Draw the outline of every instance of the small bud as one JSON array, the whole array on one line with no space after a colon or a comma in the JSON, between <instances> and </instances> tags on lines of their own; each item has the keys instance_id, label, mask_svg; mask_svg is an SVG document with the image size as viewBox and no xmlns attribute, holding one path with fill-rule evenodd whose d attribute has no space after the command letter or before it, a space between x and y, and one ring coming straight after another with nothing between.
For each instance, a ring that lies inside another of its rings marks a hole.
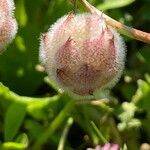
<instances>
[{"instance_id":1,"label":"small bud","mask_svg":"<svg viewBox=\"0 0 150 150\"><path fill-rule=\"evenodd\" d=\"M51 26L48 32L41 36L40 51L40 59L42 63L45 67L48 73L50 78L55 81L65 90L77 95L84 96L88 96L93 95L93 92L114 86L120 77L124 67L125 49L124 43L119 35L115 30L110 27L106 25L104 17L94 14L80 14L78 15L70 14L59 19L55 24Z\"/></svg>"},{"instance_id":2,"label":"small bud","mask_svg":"<svg viewBox=\"0 0 150 150\"><path fill-rule=\"evenodd\" d=\"M1 52L5 49L6 45L8 45L14 38L17 32L17 23L15 19L14 18L13 12L14 10L14 4L13 0L0 0L0 52Z\"/></svg>"}]
</instances>

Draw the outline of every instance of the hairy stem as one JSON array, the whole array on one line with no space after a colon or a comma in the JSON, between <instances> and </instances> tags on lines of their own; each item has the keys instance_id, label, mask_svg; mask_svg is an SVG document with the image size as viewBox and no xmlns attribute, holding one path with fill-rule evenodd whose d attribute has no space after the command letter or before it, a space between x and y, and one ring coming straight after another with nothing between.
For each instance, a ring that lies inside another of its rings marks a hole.
<instances>
[{"instance_id":1,"label":"hairy stem","mask_svg":"<svg viewBox=\"0 0 150 150\"><path fill-rule=\"evenodd\" d=\"M105 19L107 24L111 26L117 30L122 34L127 36L131 38L133 38L137 40L142 41L142 42L150 44L150 33L148 33L132 28L125 25L113 19L97 9L93 6L86 0L80 0L84 5L89 12L99 14L97 15L102 15Z\"/></svg>"}]
</instances>

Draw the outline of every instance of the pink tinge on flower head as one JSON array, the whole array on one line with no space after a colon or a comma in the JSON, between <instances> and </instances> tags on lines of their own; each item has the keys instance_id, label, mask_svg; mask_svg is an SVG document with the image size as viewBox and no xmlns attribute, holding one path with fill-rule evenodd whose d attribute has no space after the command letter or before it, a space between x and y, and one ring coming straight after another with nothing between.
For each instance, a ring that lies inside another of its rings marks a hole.
<instances>
[{"instance_id":1,"label":"pink tinge on flower head","mask_svg":"<svg viewBox=\"0 0 150 150\"><path fill-rule=\"evenodd\" d=\"M1 0L0 3L0 7L6 14L7 15L13 15L13 12L15 8L14 4L14 0Z\"/></svg>"},{"instance_id":2,"label":"pink tinge on flower head","mask_svg":"<svg viewBox=\"0 0 150 150\"><path fill-rule=\"evenodd\" d=\"M0 28L2 24L3 25L2 23L4 23L5 19L10 16L12 17L13 16L13 12L15 7L14 6L13 0L0 0Z\"/></svg>"},{"instance_id":3,"label":"pink tinge on flower head","mask_svg":"<svg viewBox=\"0 0 150 150\"><path fill-rule=\"evenodd\" d=\"M99 145L95 147L95 150L101 150L101 145L100 147Z\"/></svg>"},{"instance_id":4,"label":"pink tinge on flower head","mask_svg":"<svg viewBox=\"0 0 150 150\"><path fill-rule=\"evenodd\" d=\"M14 5L13 0L0 0L0 52L1 52L5 49L6 45L10 43L14 38L16 34L17 30L17 24L16 20L15 20L13 15Z\"/></svg>"},{"instance_id":5,"label":"pink tinge on flower head","mask_svg":"<svg viewBox=\"0 0 150 150\"><path fill-rule=\"evenodd\" d=\"M40 59L44 66L45 66L50 78L54 80L64 89L68 91L77 95L84 96L92 95L97 90L108 88L112 87L117 82L121 75L124 65L124 61L125 53L124 44L121 37L119 35L115 30L107 26L103 17L95 14L80 14L78 15L70 14L67 16L65 16L58 20L49 30L41 40L40 55Z\"/></svg>"},{"instance_id":6,"label":"pink tinge on flower head","mask_svg":"<svg viewBox=\"0 0 150 150\"><path fill-rule=\"evenodd\" d=\"M94 148L87 148L87 150L119 150L120 149L118 144L116 144L106 143L103 147L99 146L99 145Z\"/></svg>"},{"instance_id":7,"label":"pink tinge on flower head","mask_svg":"<svg viewBox=\"0 0 150 150\"><path fill-rule=\"evenodd\" d=\"M108 143L104 145L101 150L119 150L119 146L116 144L112 144Z\"/></svg>"}]
</instances>

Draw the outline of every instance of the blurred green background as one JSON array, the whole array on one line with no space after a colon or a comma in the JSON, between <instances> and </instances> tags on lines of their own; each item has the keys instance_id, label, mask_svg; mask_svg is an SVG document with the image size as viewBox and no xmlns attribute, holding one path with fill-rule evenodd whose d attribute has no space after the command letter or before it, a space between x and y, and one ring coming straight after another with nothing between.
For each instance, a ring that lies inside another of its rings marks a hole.
<instances>
[{"instance_id":1,"label":"blurred green background","mask_svg":"<svg viewBox=\"0 0 150 150\"><path fill-rule=\"evenodd\" d=\"M17 35L13 43L9 45L7 49L0 57L0 80L2 83L0 86L0 149L5 150L19 150L30 149L36 150L40 149L45 150L83 150L89 147L94 147L99 144L102 145L107 142L118 143L121 147L125 144L129 150L138 150L143 143L150 143L150 57L150 46L141 42L125 37L127 52L126 65L123 76L119 82L111 91L110 95L106 96L111 100L105 103L94 103L90 102L86 104L77 103L70 97L65 94L61 94L53 84L53 83L46 78L46 73L40 71L38 56L39 50L39 40L40 34L46 32L52 23L54 23L58 18L71 11L73 8L69 0L15 0L16 9L15 13L19 26ZM113 18L125 24L150 33L150 0L89 0L92 4ZM83 13L84 9L79 2L78 11Z\"/></svg>"}]
</instances>

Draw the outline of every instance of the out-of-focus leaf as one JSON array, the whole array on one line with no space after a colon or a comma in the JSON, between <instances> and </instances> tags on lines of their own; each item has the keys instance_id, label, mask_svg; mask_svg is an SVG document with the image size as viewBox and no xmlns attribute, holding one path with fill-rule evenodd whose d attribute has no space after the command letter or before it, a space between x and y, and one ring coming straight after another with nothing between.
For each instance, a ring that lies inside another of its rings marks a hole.
<instances>
[{"instance_id":1,"label":"out-of-focus leaf","mask_svg":"<svg viewBox=\"0 0 150 150\"><path fill-rule=\"evenodd\" d=\"M60 105L60 102L58 101L60 97L58 96L53 96L55 97L50 97L48 100L34 101L28 105L27 110L30 115L36 119L41 120L51 119L54 115L55 108L54 107L58 105L58 102Z\"/></svg>"},{"instance_id":2,"label":"out-of-focus leaf","mask_svg":"<svg viewBox=\"0 0 150 150\"><path fill-rule=\"evenodd\" d=\"M150 84L150 75L149 74L145 74L146 81Z\"/></svg>"},{"instance_id":3,"label":"out-of-focus leaf","mask_svg":"<svg viewBox=\"0 0 150 150\"><path fill-rule=\"evenodd\" d=\"M130 100L133 95L134 94L136 89L134 85L131 83L132 84L127 84L121 85L120 89L124 97L124 99L129 100Z\"/></svg>"},{"instance_id":4,"label":"out-of-focus leaf","mask_svg":"<svg viewBox=\"0 0 150 150\"><path fill-rule=\"evenodd\" d=\"M26 105L24 104L19 103L15 103L11 105L8 110L6 114L4 125L5 131L4 130L5 137L5 141L11 141L17 133L22 123L26 113Z\"/></svg>"},{"instance_id":5,"label":"out-of-focus leaf","mask_svg":"<svg viewBox=\"0 0 150 150\"><path fill-rule=\"evenodd\" d=\"M18 0L16 4L17 9L16 13L16 17L19 22L20 26L23 27L26 25L27 21L27 16L24 3L26 1L24 0Z\"/></svg>"},{"instance_id":6,"label":"out-of-focus leaf","mask_svg":"<svg viewBox=\"0 0 150 150\"><path fill-rule=\"evenodd\" d=\"M23 133L24 134L19 135L15 141L18 143L22 143L22 144L26 145L27 148L29 144L29 140L27 134Z\"/></svg>"},{"instance_id":7,"label":"out-of-focus leaf","mask_svg":"<svg viewBox=\"0 0 150 150\"><path fill-rule=\"evenodd\" d=\"M146 2L148 3L144 3L144 5L141 9L139 13L140 15L141 13L141 19L142 19L150 21L150 16L149 18L150 14L149 8L150 2L149 0ZM142 21L143 21L144 20L142 20Z\"/></svg>"},{"instance_id":8,"label":"out-of-focus leaf","mask_svg":"<svg viewBox=\"0 0 150 150\"><path fill-rule=\"evenodd\" d=\"M123 7L128 5L134 2L136 0L105 0L104 3L101 4L97 6L98 9L103 10L113 9Z\"/></svg>"},{"instance_id":9,"label":"out-of-focus leaf","mask_svg":"<svg viewBox=\"0 0 150 150\"><path fill-rule=\"evenodd\" d=\"M0 150L25 150L27 148L25 144L13 142L6 142L1 145L0 146Z\"/></svg>"},{"instance_id":10,"label":"out-of-focus leaf","mask_svg":"<svg viewBox=\"0 0 150 150\"><path fill-rule=\"evenodd\" d=\"M139 107L148 111L148 112L150 111L149 107L150 109L150 102L149 104L150 96L150 84L143 80L138 80L138 88L135 94L132 99L132 103L133 102Z\"/></svg>"},{"instance_id":11,"label":"out-of-focus leaf","mask_svg":"<svg viewBox=\"0 0 150 150\"><path fill-rule=\"evenodd\" d=\"M126 143L125 145L124 143L123 148L120 149L122 150L128 150L127 147Z\"/></svg>"},{"instance_id":12,"label":"out-of-focus leaf","mask_svg":"<svg viewBox=\"0 0 150 150\"><path fill-rule=\"evenodd\" d=\"M144 47L138 52L137 51L137 56L140 61L144 63L150 64L150 47L148 45Z\"/></svg>"},{"instance_id":13,"label":"out-of-focus leaf","mask_svg":"<svg viewBox=\"0 0 150 150\"><path fill-rule=\"evenodd\" d=\"M123 131L127 129L136 128L141 126L141 123L139 119L134 118L135 113L137 109L137 108L134 103L132 103L124 102L122 105L122 111L118 116L118 117L120 120L121 121L118 125L118 129L121 131Z\"/></svg>"},{"instance_id":14,"label":"out-of-focus leaf","mask_svg":"<svg viewBox=\"0 0 150 150\"><path fill-rule=\"evenodd\" d=\"M39 137L44 131L44 127L41 125L39 125L41 124L33 120L26 120L25 123L25 128L28 130L29 134L30 136L31 134L32 139L37 140Z\"/></svg>"}]
</instances>

